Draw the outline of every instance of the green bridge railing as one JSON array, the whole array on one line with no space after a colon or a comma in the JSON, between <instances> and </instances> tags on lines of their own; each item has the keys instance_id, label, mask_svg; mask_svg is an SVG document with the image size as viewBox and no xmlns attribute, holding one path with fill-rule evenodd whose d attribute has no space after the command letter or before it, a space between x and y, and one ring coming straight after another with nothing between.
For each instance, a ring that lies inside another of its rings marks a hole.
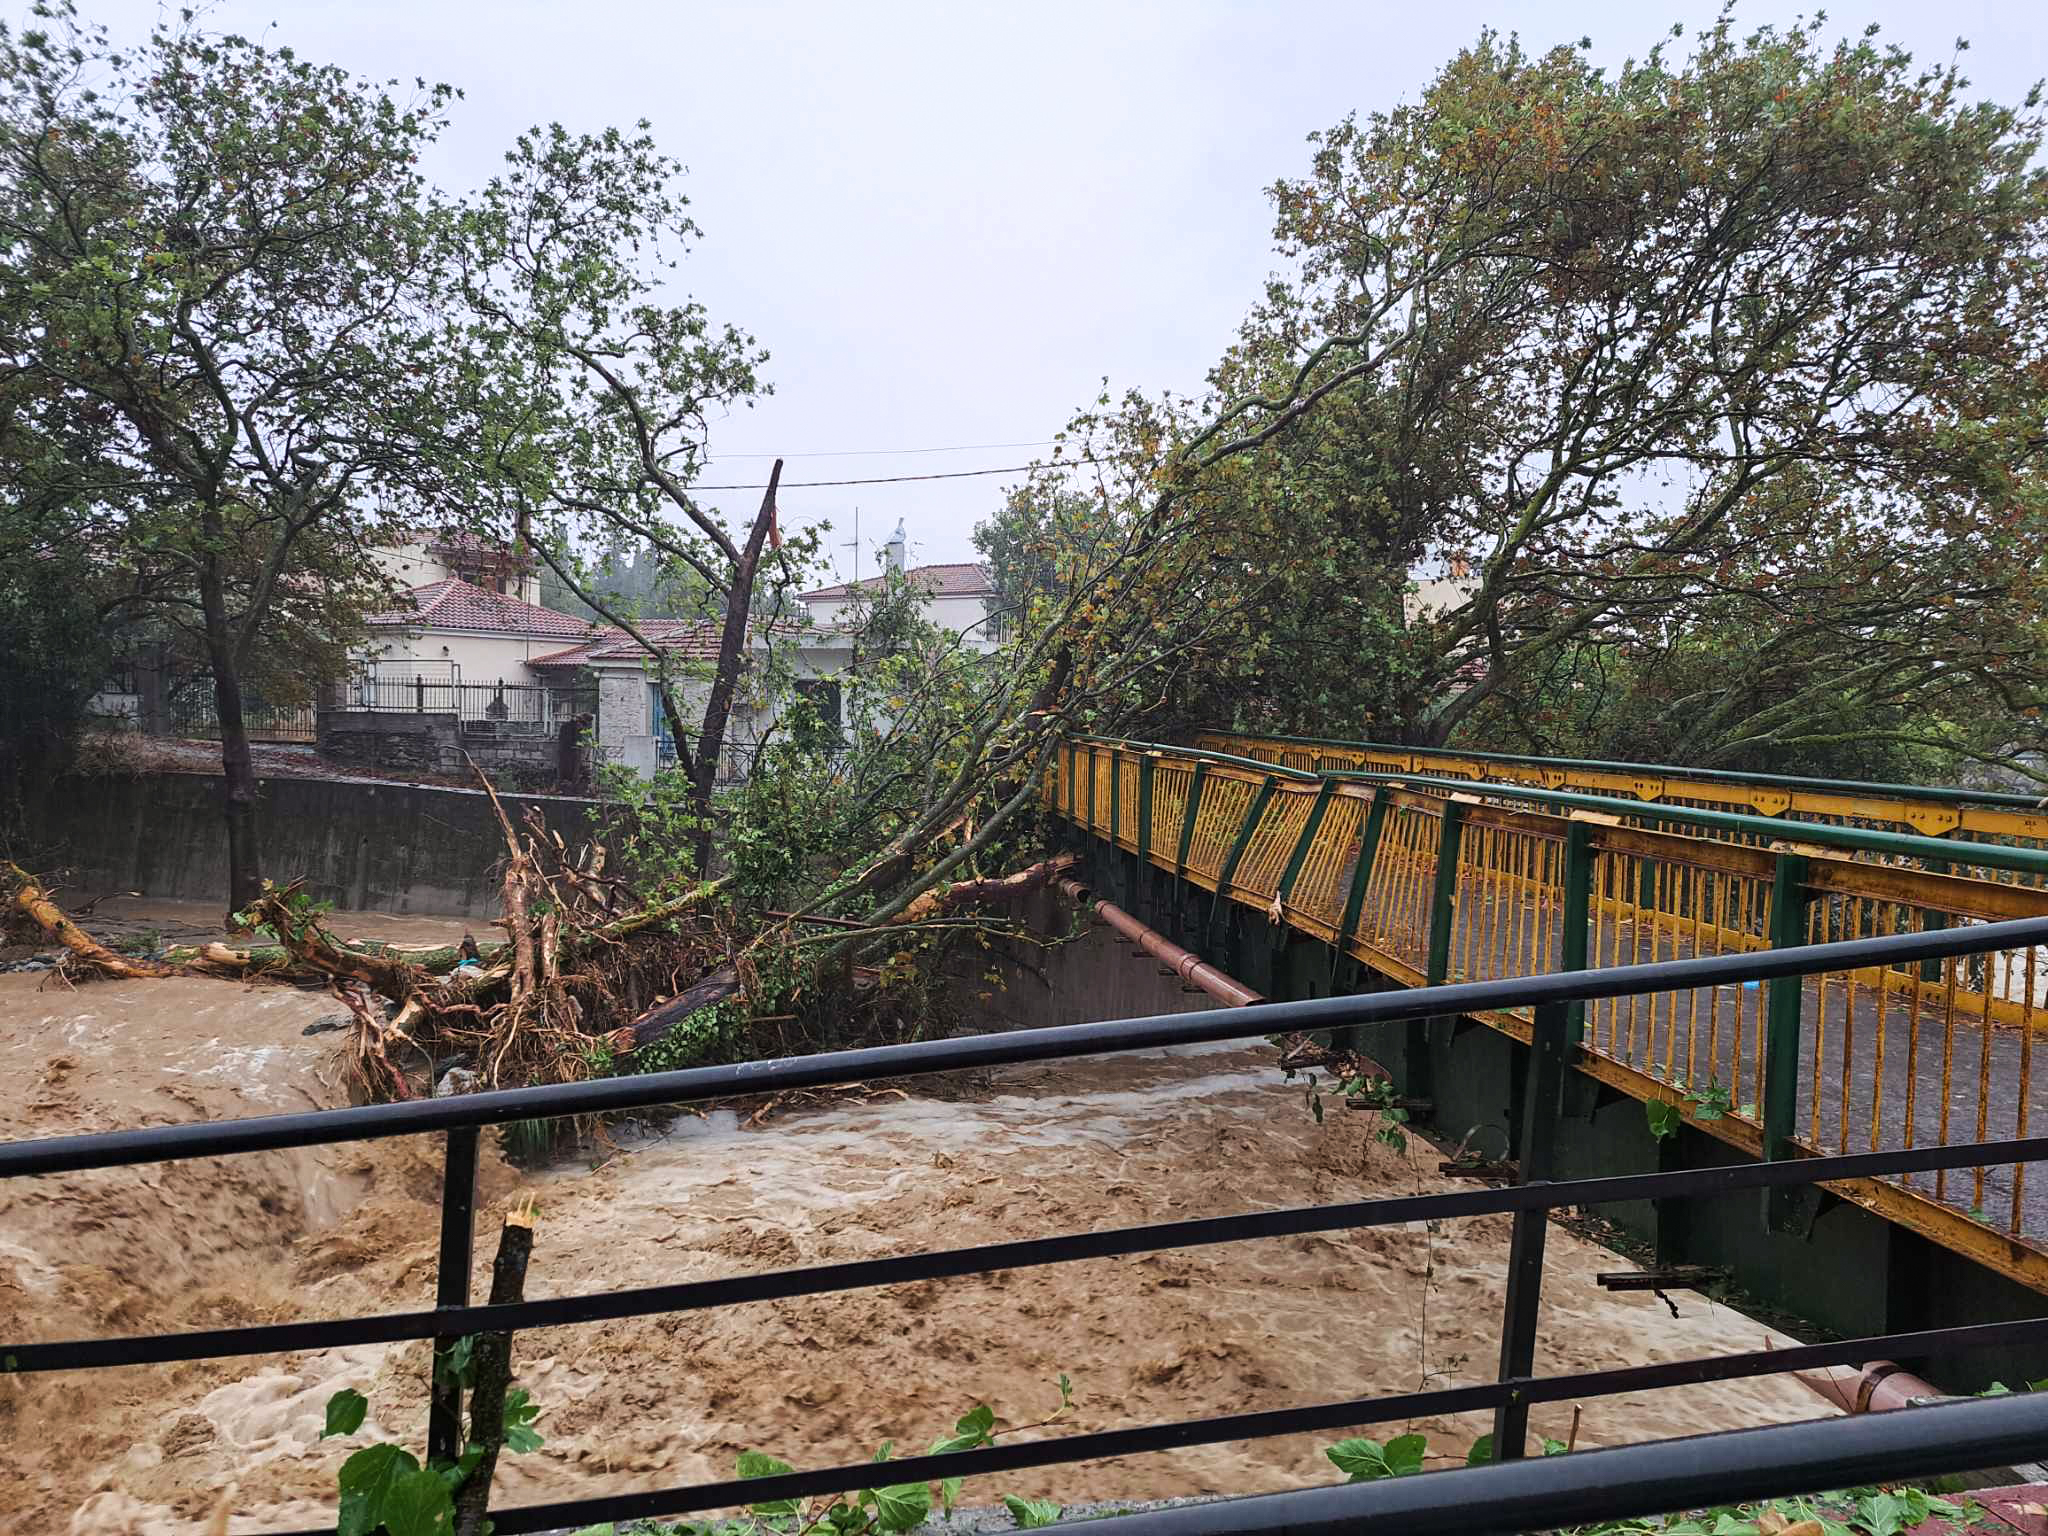
<instances>
[{"instance_id":1,"label":"green bridge railing","mask_svg":"<svg viewBox=\"0 0 2048 1536\"><path fill-rule=\"evenodd\" d=\"M1308 767L1199 748L1085 738L1063 746L1043 786L1050 807L1141 861L1307 935L1397 981L1417 986L1778 948L2048 915L2048 820L2016 807L1934 795L1922 805L1902 792L1872 815L1872 797L1781 784L1772 816L1719 808L1696 777L1635 786L1628 796L1433 771L1443 754L1410 753L1381 769ZM1575 1009L1571 1043L1577 1068L1638 1098L1670 1101L1709 1134L1766 1159L1934 1145L2024 1134L2034 1113L2033 1039L2048 1019L2048 953L2031 946L1906 967L1872 967L1797 980L1609 999ZM1975 1168L1964 1176L1853 1181L1835 1191L2040 1290L2048 1291L2048 1190L2027 1192L2024 1170ZM1922 834L1914 817L1943 804L1957 817L1941 838ZM1481 1021L1527 1041L1532 1019L1512 1009ZM1498 761L1521 779L1553 771L1531 759Z\"/></svg>"}]
</instances>

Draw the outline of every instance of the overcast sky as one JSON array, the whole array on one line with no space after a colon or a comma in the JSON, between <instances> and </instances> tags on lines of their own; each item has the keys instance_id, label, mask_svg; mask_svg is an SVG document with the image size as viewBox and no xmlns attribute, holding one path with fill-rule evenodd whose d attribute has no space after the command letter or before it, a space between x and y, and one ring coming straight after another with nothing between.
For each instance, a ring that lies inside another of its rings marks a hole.
<instances>
[{"instance_id":1,"label":"overcast sky","mask_svg":"<svg viewBox=\"0 0 2048 1536\"><path fill-rule=\"evenodd\" d=\"M1101 385L1195 391L1272 268L1266 186L1306 165L1305 135L1342 117L1412 99L1441 64L1486 25L1517 29L1532 47L1589 36L1602 63L1642 54L1672 22L1710 23L1717 2L1464 4L1270 3L819 3L619 3L609 0L221 0L205 16L209 27L267 36L369 76L443 80L466 91L431 173L451 191L480 184L522 126L556 119L578 131L649 118L661 145L691 168L685 187L705 234L679 278L714 316L749 329L769 351L773 395L713 426L711 483L759 481L779 453L788 483L1021 466ZM2048 68L2048 24L2036 0L1844 0L1828 7L1831 29L1856 32L1873 20L1924 60L1947 59L1958 34L1972 40L1967 68L1980 94L2015 103ZM904 518L914 563L971 559L971 527L999 503L1004 475L923 483L784 490L785 524L830 518L834 545L851 538L857 505L866 575L878 540ZM85 14L138 37L159 12L154 0L79 0ZM1751 2L1738 12L1745 26L1813 8ZM750 510L758 491L706 496L730 512Z\"/></svg>"}]
</instances>

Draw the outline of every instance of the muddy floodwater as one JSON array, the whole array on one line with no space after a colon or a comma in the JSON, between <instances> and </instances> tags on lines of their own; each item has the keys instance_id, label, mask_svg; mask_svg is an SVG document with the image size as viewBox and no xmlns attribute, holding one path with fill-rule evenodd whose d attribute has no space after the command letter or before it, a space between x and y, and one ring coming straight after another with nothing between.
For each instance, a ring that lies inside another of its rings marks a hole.
<instances>
[{"instance_id":1,"label":"muddy floodwater","mask_svg":"<svg viewBox=\"0 0 2048 1536\"><path fill-rule=\"evenodd\" d=\"M1064 1371L1076 1385L1071 1429L1097 1429L1481 1380L1493 1374L1509 1218L1272 1240L521 1335L517 1374L543 1408L544 1449L500 1463L502 1503L663 1487L729 1475L738 1450L761 1447L803 1466L864 1459L884 1440L923 1446L978 1400L1009 1424L1041 1419ZM476 1287L486 1289L499 1212L530 1196L540 1211L528 1296L568 1294L1027 1236L1443 1188L1427 1146L1395 1154L1342 1111L1317 1126L1264 1047L1228 1046L999 1071L756 1115L757 1104L618 1133L612 1145L538 1173L486 1158ZM0 1185L0 1342L340 1316L432 1304L439 1143L410 1139L47 1178ZM0 1530L104 1536L201 1530L225 1507L231 1531L307 1527L329 1519L336 1467L369 1435L424 1440L427 1345L0 1379ZM0 1134L11 1138L294 1110L334 1103L331 1033L303 1033L339 1006L321 993L187 980L85 984L0 974ZM1575 1370L1752 1349L1779 1335L1707 1299L1606 1293L1593 1280L1616 1256L1553 1227L1538 1369ZM1249 1492L1335 1480L1320 1450L1334 1435L1215 1446L988 1479L969 1503L1017 1492L1063 1499ZM1818 1400L1786 1377L1585 1403L1580 1446L1821 1416ZM327 1396L346 1385L370 1397L370 1424L352 1442L318 1441ZM1483 1422L1419 1420L1439 1453L1460 1456ZM462 924L406 919L403 942L444 943ZM1561 1439L1573 1416L1569 1405L1536 1410L1536 1427Z\"/></svg>"}]
</instances>

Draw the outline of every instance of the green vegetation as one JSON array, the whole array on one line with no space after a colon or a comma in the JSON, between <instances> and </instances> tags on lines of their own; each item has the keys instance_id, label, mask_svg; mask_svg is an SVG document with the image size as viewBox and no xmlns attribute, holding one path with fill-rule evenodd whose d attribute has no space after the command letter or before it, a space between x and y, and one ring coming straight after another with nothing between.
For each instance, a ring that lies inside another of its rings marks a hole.
<instances>
[{"instance_id":1,"label":"green vegetation","mask_svg":"<svg viewBox=\"0 0 2048 1536\"><path fill-rule=\"evenodd\" d=\"M1537 51L1489 31L1459 53L1407 105L1349 117L1314 137L1307 166L1272 187L1281 268L1216 366L1206 398L1100 400L1071 425L1097 492L1052 467L1013 498L984 542L1031 629L1053 595L1112 583L1109 561L1134 542L1156 546L1147 567L1069 625L1077 676L1132 637L1175 659L1167 689L1097 702L1157 740L1203 725L1735 767L1912 777L1976 757L2019 767L2041 746L2048 689L2048 486L2038 425L2048 404L2048 189L2038 92L2014 107L1973 100L1957 60L1924 68L1874 33L1830 47L1817 20L1741 33L1726 15L1693 38L1674 35L1616 70L1595 67L1584 44Z\"/></svg>"}]
</instances>

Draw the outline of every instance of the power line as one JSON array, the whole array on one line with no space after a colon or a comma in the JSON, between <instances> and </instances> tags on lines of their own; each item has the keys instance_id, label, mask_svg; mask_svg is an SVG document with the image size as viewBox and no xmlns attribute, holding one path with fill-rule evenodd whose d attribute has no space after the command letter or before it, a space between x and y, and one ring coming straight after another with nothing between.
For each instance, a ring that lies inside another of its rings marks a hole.
<instances>
[{"instance_id":1,"label":"power line","mask_svg":"<svg viewBox=\"0 0 2048 1536\"><path fill-rule=\"evenodd\" d=\"M1030 441L972 444L913 448L799 452L795 453L743 452L712 454L707 461L713 463L728 459L754 459L877 456L902 456L1054 446L1062 440L1034 440Z\"/></svg>"},{"instance_id":2,"label":"power line","mask_svg":"<svg viewBox=\"0 0 2048 1536\"><path fill-rule=\"evenodd\" d=\"M1036 468L1077 468L1083 461L1078 460L1056 465L1025 465L965 471L805 482L780 481L780 488L836 487L944 480L1023 472ZM691 491L714 491L767 489L767 482L742 484L692 485L686 488Z\"/></svg>"}]
</instances>

